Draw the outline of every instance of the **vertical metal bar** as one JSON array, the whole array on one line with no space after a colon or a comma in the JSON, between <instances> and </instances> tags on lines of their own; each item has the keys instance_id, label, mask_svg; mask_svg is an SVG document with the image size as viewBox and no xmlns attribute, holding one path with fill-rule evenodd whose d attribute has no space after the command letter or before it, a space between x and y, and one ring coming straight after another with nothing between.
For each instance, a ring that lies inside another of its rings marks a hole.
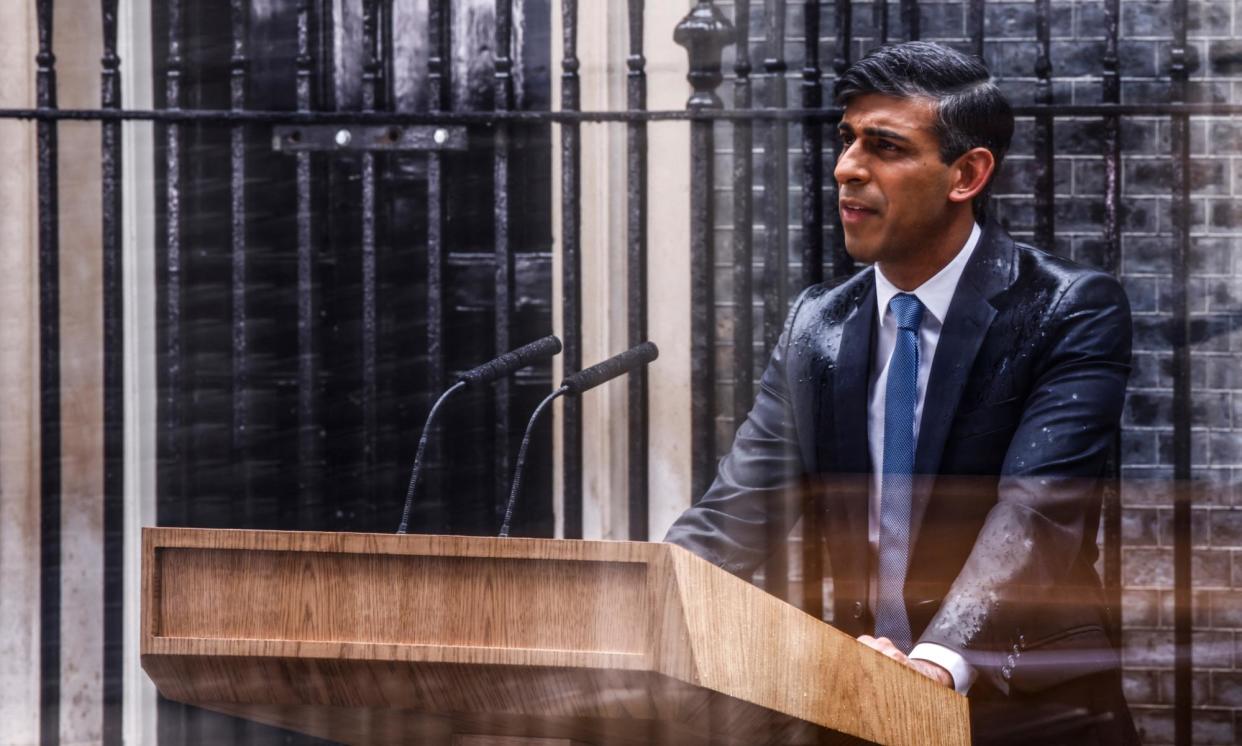
<instances>
[{"instance_id":1,"label":"vertical metal bar","mask_svg":"<svg viewBox=\"0 0 1242 746\"><path fill-rule=\"evenodd\" d=\"M449 46L450 38L450 13L449 0L429 0L428 15L429 48L428 69L428 81L430 89L430 108L434 111L446 111L449 107L449 83L450 67L448 61L451 51Z\"/></svg>"},{"instance_id":2,"label":"vertical metal bar","mask_svg":"<svg viewBox=\"0 0 1242 746\"><path fill-rule=\"evenodd\" d=\"M509 193L510 167L510 124L498 123L495 128L493 169L494 205L495 307L495 349L498 354L511 348L512 318L514 294L514 256L510 241ZM494 508L498 518L507 500L510 473L511 409L511 382L505 377L495 383L495 493ZM512 0L495 0L495 18L494 98L496 111L508 111L513 108L514 98L511 49L512 27Z\"/></svg>"},{"instance_id":3,"label":"vertical metal bar","mask_svg":"<svg viewBox=\"0 0 1242 746\"><path fill-rule=\"evenodd\" d=\"M241 513L243 526L248 528L256 526L250 469L251 464L249 408L250 388L250 368L248 356L246 225L246 127L236 123L230 130L230 230L231 252L232 438L234 480L234 494L241 495L243 502ZM245 108L247 84L247 19L249 4L244 0L231 0L230 108L238 112Z\"/></svg>"},{"instance_id":4,"label":"vertical metal bar","mask_svg":"<svg viewBox=\"0 0 1242 746\"><path fill-rule=\"evenodd\" d=\"M645 122L633 122L627 125L627 226L628 242L627 267L627 333L630 347L647 340L647 256L648 244L647 221L647 128ZM645 365L628 376L628 441L629 539L636 541L648 540L648 373ZM647 105L647 84L644 51L644 0L629 0L629 53L627 59L627 108L632 111L645 110Z\"/></svg>"},{"instance_id":5,"label":"vertical metal bar","mask_svg":"<svg viewBox=\"0 0 1242 746\"><path fill-rule=\"evenodd\" d=\"M691 398L692 420L692 494L695 500L705 493L713 478L715 445L714 441L715 385L713 324L714 292L712 272L714 265L714 249L712 232L713 210L711 202L714 171L712 160L714 143L711 121L694 120L691 124L692 181L691 186L691 372L693 384Z\"/></svg>"},{"instance_id":6,"label":"vertical metal bar","mask_svg":"<svg viewBox=\"0 0 1242 746\"><path fill-rule=\"evenodd\" d=\"M835 0L836 34L835 53L833 63L834 75L838 78L843 75L851 63L850 47L852 42L852 9L851 0ZM831 195L831 223L833 236L832 267L833 280L840 280L853 274L855 269L853 260L845 249L844 237L838 205L839 187L834 178ZM834 134L831 139L833 146L833 164L840 157L841 148L839 140ZM835 127L835 121L829 125Z\"/></svg>"},{"instance_id":7,"label":"vertical metal bar","mask_svg":"<svg viewBox=\"0 0 1242 746\"><path fill-rule=\"evenodd\" d=\"M298 377L297 392L299 480L297 522L300 529L322 528L323 495L321 490L322 476L323 433L318 410L319 354L316 344L316 322L318 311L311 193L312 165L310 152L300 150L296 156L297 226L297 281ZM296 105L299 112L310 112L313 106L312 89L313 63L310 26L311 0L299 0L297 10Z\"/></svg>"},{"instance_id":8,"label":"vertical metal bar","mask_svg":"<svg viewBox=\"0 0 1242 746\"><path fill-rule=\"evenodd\" d=\"M1120 222L1121 176L1120 117L1113 115L1104 118L1105 132L1103 152L1105 171L1105 252L1102 259L1103 269L1115 273L1120 270L1121 232ZM1103 60L1102 89L1102 102L1106 104L1120 103L1120 66L1118 52L1120 13L1120 0L1105 0L1104 7L1106 22L1106 42Z\"/></svg>"},{"instance_id":9,"label":"vertical metal bar","mask_svg":"<svg viewBox=\"0 0 1242 746\"><path fill-rule=\"evenodd\" d=\"M746 120L737 120L733 126L733 233L732 237L734 309L734 384L733 419L734 429L740 426L750 409L754 398L753 249L753 124ZM750 0L736 0L734 22L737 35L737 46L734 70L734 106L739 109L749 109L752 105L752 89L749 35Z\"/></svg>"},{"instance_id":10,"label":"vertical metal bar","mask_svg":"<svg viewBox=\"0 0 1242 746\"><path fill-rule=\"evenodd\" d=\"M1120 462L1121 436L1119 431L1114 441L1108 480L1104 488L1102 518L1104 529L1104 585L1106 602L1111 612L1109 619L1109 633L1114 645L1121 648L1121 542ZM1105 198L1105 223L1103 269L1115 275L1120 271L1120 223L1121 177L1120 118L1115 115L1104 118ZM1118 49L1120 10L1120 0L1107 0L1104 4L1107 33L1103 64L1102 99L1104 103L1120 103L1120 75Z\"/></svg>"},{"instance_id":11,"label":"vertical metal bar","mask_svg":"<svg viewBox=\"0 0 1242 746\"><path fill-rule=\"evenodd\" d=\"M763 181L764 187L764 351L765 359L775 347L782 328L787 303L789 282L789 258L788 129L784 122L772 121L765 132ZM785 0L770 0L767 15L767 55L764 60L768 108L783 109L787 106L787 84L785 76L788 66L784 57L787 10ZM786 600L789 596L789 559L785 547L789 527L786 514L772 515L767 524L767 542L771 549L764 567L764 587L769 593Z\"/></svg>"},{"instance_id":12,"label":"vertical metal bar","mask_svg":"<svg viewBox=\"0 0 1242 746\"><path fill-rule=\"evenodd\" d=\"M446 387L446 359L444 349L444 303L445 253L444 234L447 215L444 193L446 187L443 155L436 150L428 153L427 217L428 223L427 246L427 313L428 387L427 410ZM428 13L429 44L428 78L430 89L430 109L435 112L449 109L450 8L447 0L429 0ZM435 523L436 527L444 526L446 520L440 480L441 469L429 469L429 494L436 496L438 518ZM436 424L430 436L429 452L434 463L439 463L443 439L441 426Z\"/></svg>"},{"instance_id":13,"label":"vertical metal bar","mask_svg":"<svg viewBox=\"0 0 1242 746\"><path fill-rule=\"evenodd\" d=\"M165 210L162 241L165 276L160 311L163 317L163 388L159 405L161 422L158 480L158 521L164 525L188 525L188 510L185 447L181 393L183 384L181 321L182 287L180 202L181 179L180 174L180 123L170 122L164 125ZM181 42L182 30L181 0L169 0L167 4L167 48L164 86L165 106L170 110L179 110L181 101L180 86L183 63ZM187 736L186 706L165 701L160 703L159 738L183 743Z\"/></svg>"},{"instance_id":14,"label":"vertical metal bar","mask_svg":"<svg viewBox=\"0 0 1242 746\"><path fill-rule=\"evenodd\" d=\"M378 444L378 332L376 234L376 165L374 152L367 150L361 154L362 221L361 262L362 302L362 398L363 420L362 445L364 468L364 498L369 509L376 507L377 486L375 482ZM363 111L372 112L376 110L381 71L379 40L380 0L365 0L363 4L363 39L365 60L363 70Z\"/></svg>"},{"instance_id":15,"label":"vertical metal bar","mask_svg":"<svg viewBox=\"0 0 1242 746\"><path fill-rule=\"evenodd\" d=\"M787 296L788 196L787 180L788 164L788 139L787 124L774 119L765 127L763 173L763 208L764 240L763 295L764 359L769 356L782 330ZM767 109L786 109L786 88L785 73L787 66L784 56L786 11L785 0L767 0L765 17L767 21L766 39L767 55L763 62L767 92Z\"/></svg>"},{"instance_id":16,"label":"vertical metal bar","mask_svg":"<svg viewBox=\"0 0 1242 746\"><path fill-rule=\"evenodd\" d=\"M802 229L802 287L823 282L823 123L809 119L802 123L802 202L801 207ZM823 617L822 553L820 543L819 511L814 509L815 499L808 490L802 515L802 609L816 618ZM805 46L802 91L802 107L809 110L822 108L821 71L819 65L819 0L804 0L804 32Z\"/></svg>"},{"instance_id":17,"label":"vertical metal bar","mask_svg":"<svg viewBox=\"0 0 1242 746\"><path fill-rule=\"evenodd\" d=\"M770 355L781 333L787 305L788 275L788 130L785 122L774 120L765 128L763 174L763 208L764 238L763 297L764 359ZM768 22L766 35L767 55L763 61L768 109L785 109L787 104L786 78L787 63L784 57L786 13L786 0L768 0L765 16ZM784 514L769 516L767 523L768 558L764 567L764 589L783 600L788 598L789 561L785 550L789 525Z\"/></svg>"},{"instance_id":18,"label":"vertical metal bar","mask_svg":"<svg viewBox=\"0 0 1242 746\"><path fill-rule=\"evenodd\" d=\"M903 31L906 39L910 41L915 41L920 39L920 21L918 0L901 0L901 12Z\"/></svg>"},{"instance_id":19,"label":"vertical metal bar","mask_svg":"<svg viewBox=\"0 0 1242 746\"><path fill-rule=\"evenodd\" d=\"M1035 182L1035 243L1042 249L1055 252L1054 199L1054 162L1053 117L1045 112L1036 116L1034 141L1036 173ZM1052 104L1050 41L1051 0L1036 0L1036 30L1038 53L1035 68L1037 79L1035 100L1038 105L1044 106Z\"/></svg>"},{"instance_id":20,"label":"vertical metal bar","mask_svg":"<svg viewBox=\"0 0 1242 746\"><path fill-rule=\"evenodd\" d=\"M380 56L380 71L378 81L382 87L378 95L379 99L385 102L385 107L395 101L394 75L396 60L394 45L393 8L396 0L386 0L379 18L380 23L378 44L381 51Z\"/></svg>"},{"instance_id":21,"label":"vertical metal bar","mask_svg":"<svg viewBox=\"0 0 1242 746\"><path fill-rule=\"evenodd\" d=\"M882 45L889 43L889 21L888 4L887 0L876 0L873 4L873 24L876 28L879 43Z\"/></svg>"},{"instance_id":22,"label":"vertical metal bar","mask_svg":"<svg viewBox=\"0 0 1242 746\"><path fill-rule=\"evenodd\" d=\"M970 24L971 46L974 54L982 60L984 56L984 40L985 0L970 0Z\"/></svg>"},{"instance_id":23,"label":"vertical metal bar","mask_svg":"<svg viewBox=\"0 0 1242 746\"><path fill-rule=\"evenodd\" d=\"M184 384L183 345L181 325L183 289L183 277L181 235L181 123L170 122L165 125L165 220L164 245L166 268L166 285L164 293L165 383L164 397L161 403L165 431L161 475L164 480L159 489L173 509L164 511L174 525L188 525L188 513L185 434L183 425L182 392ZM167 64L165 82L165 106L174 111L181 109L181 79L184 63L182 55L182 0L169 0L167 7Z\"/></svg>"},{"instance_id":24,"label":"vertical metal bar","mask_svg":"<svg viewBox=\"0 0 1242 746\"><path fill-rule=\"evenodd\" d=\"M561 126L562 277L563 371L567 374L582 369L581 251L581 157L580 124L564 122ZM582 538L583 487L582 411L580 397L563 397L562 402L563 410L563 534L565 538ZM562 0L562 47L561 110L576 111L580 109L579 60L577 56L578 0Z\"/></svg>"},{"instance_id":25,"label":"vertical metal bar","mask_svg":"<svg viewBox=\"0 0 1242 746\"><path fill-rule=\"evenodd\" d=\"M802 228L802 285L807 286L821 282L823 278L823 126L819 121L807 119L802 126L802 202L801 206ZM802 107L808 110L819 109L822 105L821 70L819 64L819 0L804 0L804 32L805 42L804 65L802 71Z\"/></svg>"},{"instance_id":26,"label":"vertical metal bar","mask_svg":"<svg viewBox=\"0 0 1242 746\"><path fill-rule=\"evenodd\" d=\"M715 470L715 403L714 264L713 207L714 175L714 129L711 120L691 119L691 234L690 257L691 281L690 357L691 373L691 498L698 500L711 484ZM711 0L698 0L697 4L675 29L674 41L687 49L690 69L687 78L695 90L686 104L691 112L722 108L722 103L714 91L721 81L721 49L733 39L733 28Z\"/></svg>"},{"instance_id":27,"label":"vertical metal bar","mask_svg":"<svg viewBox=\"0 0 1242 746\"><path fill-rule=\"evenodd\" d=\"M37 123L38 175L38 250L40 350L40 485L41 555L40 597L41 744L59 744L61 656L61 516L62 482L59 291L59 260L58 135L56 122L42 120ZM39 0L37 7L38 45L36 83L38 108L51 109L57 107L55 61L52 49L53 31L53 0Z\"/></svg>"},{"instance_id":28,"label":"vertical metal bar","mask_svg":"<svg viewBox=\"0 0 1242 746\"><path fill-rule=\"evenodd\" d=\"M101 122L101 164L103 276L103 391L104 481L103 488L104 578L103 597L104 619L103 683L103 743L112 746L122 744L124 577L124 358L122 264L121 122ZM116 110L122 107L117 46L117 0L103 0L101 7L104 54L101 63L101 109Z\"/></svg>"},{"instance_id":29,"label":"vertical metal bar","mask_svg":"<svg viewBox=\"0 0 1242 746\"><path fill-rule=\"evenodd\" d=\"M1172 117L1171 139L1173 174L1172 211L1176 235L1172 271L1173 413L1173 474L1175 483L1173 512L1174 564L1174 735L1177 746L1188 746L1192 741L1192 640L1191 501L1191 417L1191 353L1189 342L1188 282L1190 267L1190 143L1188 115L1176 114ZM1171 51L1171 98L1174 103L1186 102L1189 71L1187 63L1187 27L1188 5L1187 0L1175 0L1173 10L1173 47Z\"/></svg>"}]
</instances>

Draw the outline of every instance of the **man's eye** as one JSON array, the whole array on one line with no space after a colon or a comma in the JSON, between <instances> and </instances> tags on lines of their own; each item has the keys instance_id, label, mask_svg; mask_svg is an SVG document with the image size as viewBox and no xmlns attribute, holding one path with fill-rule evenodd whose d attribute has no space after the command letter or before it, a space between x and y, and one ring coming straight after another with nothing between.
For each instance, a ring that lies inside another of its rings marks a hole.
<instances>
[{"instance_id":1,"label":"man's eye","mask_svg":"<svg viewBox=\"0 0 1242 746\"><path fill-rule=\"evenodd\" d=\"M854 142L855 138L851 135L843 134L839 136L840 143L844 146L848 147L850 145Z\"/></svg>"},{"instance_id":2,"label":"man's eye","mask_svg":"<svg viewBox=\"0 0 1242 746\"><path fill-rule=\"evenodd\" d=\"M877 141L877 148L887 151L894 151L898 150L898 146L890 141L884 140L882 139Z\"/></svg>"}]
</instances>

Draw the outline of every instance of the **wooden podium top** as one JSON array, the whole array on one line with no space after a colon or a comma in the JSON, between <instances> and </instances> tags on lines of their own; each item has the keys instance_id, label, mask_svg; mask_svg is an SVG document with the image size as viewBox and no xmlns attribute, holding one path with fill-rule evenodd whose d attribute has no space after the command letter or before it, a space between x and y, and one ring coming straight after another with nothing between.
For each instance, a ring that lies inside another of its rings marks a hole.
<instances>
[{"instance_id":1,"label":"wooden podium top","mask_svg":"<svg viewBox=\"0 0 1242 746\"><path fill-rule=\"evenodd\" d=\"M967 700L762 591L673 545L651 543L162 528L143 530L142 666L167 698L343 742L465 744L484 736L554 739L542 743L633 744L771 744L869 741L896 744L968 744Z\"/></svg>"}]
</instances>

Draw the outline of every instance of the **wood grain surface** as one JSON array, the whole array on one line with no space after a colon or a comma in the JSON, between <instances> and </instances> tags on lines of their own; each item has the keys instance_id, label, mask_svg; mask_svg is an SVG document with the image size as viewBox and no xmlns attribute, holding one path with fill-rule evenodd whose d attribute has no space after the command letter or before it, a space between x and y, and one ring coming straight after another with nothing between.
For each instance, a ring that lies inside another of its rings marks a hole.
<instances>
[{"instance_id":1,"label":"wood grain surface","mask_svg":"<svg viewBox=\"0 0 1242 746\"><path fill-rule=\"evenodd\" d=\"M347 743L452 745L454 735L573 740L585 744L816 744L821 743L968 744L969 730L966 700L783 602L673 545L650 543L160 528L144 530L142 666L167 698Z\"/></svg>"},{"instance_id":2,"label":"wood grain surface","mask_svg":"<svg viewBox=\"0 0 1242 746\"><path fill-rule=\"evenodd\" d=\"M564 739L530 738L503 736L458 735L453 737L452 746L586 746L580 742Z\"/></svg>"}]
</instances>

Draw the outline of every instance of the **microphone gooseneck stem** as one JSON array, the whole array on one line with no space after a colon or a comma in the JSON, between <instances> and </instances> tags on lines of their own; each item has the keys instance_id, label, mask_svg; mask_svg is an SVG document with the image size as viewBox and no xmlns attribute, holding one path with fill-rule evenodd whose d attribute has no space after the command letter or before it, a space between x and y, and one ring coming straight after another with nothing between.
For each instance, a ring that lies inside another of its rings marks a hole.
<instances>
[{"instance_id":1,"label":"microphone gooseneck stem","mask_svg":"<svg viewBox=\"0 0 1242 746\"><path fill-rule=\"evenodd\" d=\"M503 523L499 534L499 538L507 538L509 534L516 499L520 491L521 478L525 457L534 427L541 413L558 397L568 392L566 387L562 386L544 399L535 410L527 425L517 458L515 468L511 491L506 507Z\"/></svg>"},{"instance_id":2,"label":"microphone gooseneck stem","mask_svg":"<svg viewBox=\"0 0 1242 746\"><path fill-rule=\"evenodd\" d=\"M467 381L459 381L446 390L436 401L430 410L419 440L407 492L401 520L397 534L407 534L409 519L415 496L421 461L427 443L434 419L440 407L450 395L467 385Z\"/></svg>"}]
</instances>

